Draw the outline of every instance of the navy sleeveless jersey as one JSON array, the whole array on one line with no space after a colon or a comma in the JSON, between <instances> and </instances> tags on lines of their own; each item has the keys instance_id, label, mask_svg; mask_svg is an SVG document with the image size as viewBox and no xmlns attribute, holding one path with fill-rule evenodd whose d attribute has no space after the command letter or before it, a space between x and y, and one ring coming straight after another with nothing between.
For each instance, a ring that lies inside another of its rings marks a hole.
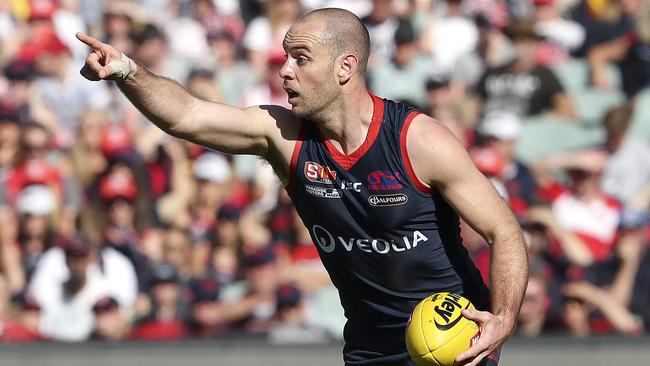
<instances>
[{"instance_id":1,"label":"navy sleeveless jersey","mask_svg":"<svg viewBox=\"0 0 650 366\"><path fill-rule=\"evenodd\" d=\"M406 152L406 130L417 112L403 104L373 96L374 110L366 140L356 151L348 155L341 153L323 137L315 124L304 122L292 156L288 191L319 252L321 259L339 293L346 317L344 359L347 365L405 365L407 357L404 339L406 325L410 314L419 301L434 292L447 291L463 294L480 309L486 309L489 292L462 243L458 216L440 194L428 190L416 177Z\"/></svg>"}]
</instances>

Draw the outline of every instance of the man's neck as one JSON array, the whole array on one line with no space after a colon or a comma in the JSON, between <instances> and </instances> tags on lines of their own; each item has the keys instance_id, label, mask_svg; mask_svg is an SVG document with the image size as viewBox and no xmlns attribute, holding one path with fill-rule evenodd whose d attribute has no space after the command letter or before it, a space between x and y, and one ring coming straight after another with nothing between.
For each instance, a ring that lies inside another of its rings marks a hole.
<instances>
[{"instance_id":1,"label":"man's neck","mask_svg":"<svg viewBox=\"0 0 650 366\"><path fill-rule=\"evenodd\" d=\"M341 152L345 154L349 154L359 148L363 143L366 137L373 116L374 106L372 98L368 93L367 89L363 86L342 95L339 102L332 106L324 118L318 118L317 125L325 138L331 143Z\"/></svg>"},{"instance_id":2,"label":"man's neck","mask_svg":"<svg viewBox=\"0 0 650 366\"><path fill-rule=\"evenodd\" d=\"M511 69L513 72L518 73L522 73L527 72L533 69L536 65L535 61L523 60L517 60L512 64Z\"/></svg>"}]
</instances>

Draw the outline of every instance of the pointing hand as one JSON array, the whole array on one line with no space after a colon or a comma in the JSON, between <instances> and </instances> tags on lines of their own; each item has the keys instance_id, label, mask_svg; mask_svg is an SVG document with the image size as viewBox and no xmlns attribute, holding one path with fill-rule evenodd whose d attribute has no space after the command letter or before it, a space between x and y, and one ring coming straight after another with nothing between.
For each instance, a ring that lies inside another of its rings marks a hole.
<instances>
[{"instance_id":1,"label":"pointing hand","mask_svg":"<svg viewBox=\"0 0 650 366\"><path fill-rule=\"evenodd\" d=\"M104 79L113 80L127 80L134 75L138 68L137 64L132 60L115 48L92 37L80 32L75 35L79 40L90 47L92 51L85 60L85 64L80 72L82 76L89 80L96 81Z\"/></svg>"}]
</instances>

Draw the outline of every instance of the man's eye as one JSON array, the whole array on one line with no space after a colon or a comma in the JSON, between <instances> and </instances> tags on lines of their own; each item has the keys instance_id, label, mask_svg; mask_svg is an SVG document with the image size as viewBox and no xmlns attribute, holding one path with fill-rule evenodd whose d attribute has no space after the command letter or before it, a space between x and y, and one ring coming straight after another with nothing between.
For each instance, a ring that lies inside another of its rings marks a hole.
<instances>
[{"instance_id":1,"label":"man's eye","mask_svg":"<svg viewBox=\"0 0 650 366\"><path fill-rule=\"evenodd\" d=\"M297 63L300 64L305 64L308 60L309 59L303 56L299 56L297 59Z\"/></svg>"}]
</instances>

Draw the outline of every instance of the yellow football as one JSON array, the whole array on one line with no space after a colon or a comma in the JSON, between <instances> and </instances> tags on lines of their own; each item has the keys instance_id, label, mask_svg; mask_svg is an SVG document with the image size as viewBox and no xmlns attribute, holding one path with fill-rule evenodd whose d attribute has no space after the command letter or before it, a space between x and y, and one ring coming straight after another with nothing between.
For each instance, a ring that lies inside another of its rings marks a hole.
<instances>
[{"instance_id":1,"label":"yellow football","mask_svg":"<svg viewBox=\"0 0 650 366\"><path fill-rule=\"evenodd\" d=\"M460 295L447 292L441 292L432 295L421 301L415 308L408 323L406 333L406 346L411 357L418 366L452 366L457 365L454 361L456 357L476 342L480 335L480 330L478 324L464 317L460 312L464 309L475 309L470 301Z\"/></svg>"}]
</instances>

